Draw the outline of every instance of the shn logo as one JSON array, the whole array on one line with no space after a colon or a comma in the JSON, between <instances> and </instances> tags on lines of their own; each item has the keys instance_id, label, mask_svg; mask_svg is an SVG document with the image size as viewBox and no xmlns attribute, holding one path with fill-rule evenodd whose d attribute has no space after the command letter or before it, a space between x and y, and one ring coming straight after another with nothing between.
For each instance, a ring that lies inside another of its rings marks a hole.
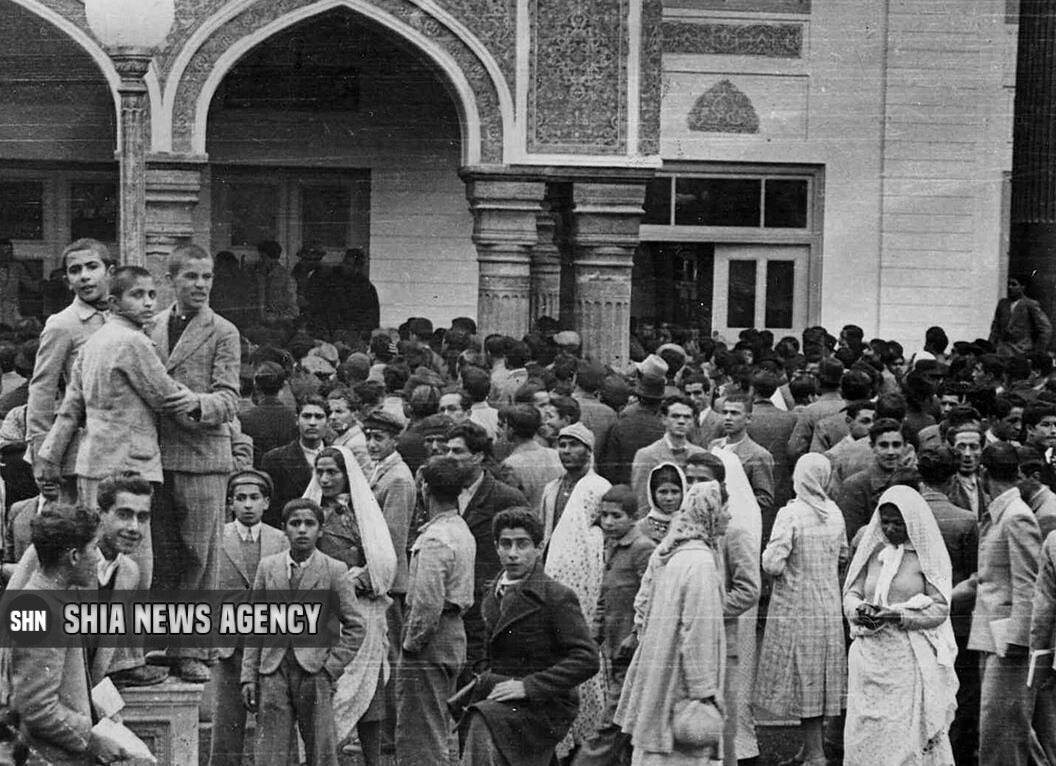
<instances>
[{"instance_id":1,"label":"shn logo","mask_svg":"<svg viewBox=\"0 0 1056 766\"><path fill-rule=\"evenodd\" d=\"M18 596L11 600L5 611L3 618L3 627L11 642L21 646L33 646L41 643L47 636L53 621L53 617L47 603L41 597L26 593Z\"/></svg>"}]
</instances>

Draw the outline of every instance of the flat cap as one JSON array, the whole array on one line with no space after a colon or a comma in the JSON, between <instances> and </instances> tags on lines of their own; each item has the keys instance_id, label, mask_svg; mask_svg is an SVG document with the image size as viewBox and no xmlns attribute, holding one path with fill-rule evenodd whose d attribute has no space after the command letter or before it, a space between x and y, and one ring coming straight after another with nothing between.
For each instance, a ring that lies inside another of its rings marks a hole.
<instances>
[{"instance_id":1,"label":"flat cap","mask_svg":"<svg viewBox=\"0 0 1056 766\"><path fill-rule=\"evenodd\" d=\"M581 423L575 423L561 429L558 434L558 438L565 437L573 438L581 442L593 451L595 446L595 438L592 431Z\"/></svg>"},{"instance_id":2,"label":"flat cap","mask_svg":"<svg viewBox=\"0 0 1056 766\"><path fill-rule=\"evenodd\" d=\"M256 469L248 468L236 472L228 479L227 490L229 494L233 491L236 486L240 484L252 484L260 487L266 496L271 497L273 493L273 482L270 476L266 472Z\"/></svg>"},{"instance_id":3,"label":"flat cap","mask_svg":"<svg viewBox=\"0 0 1056 766\"><path fill-rule=\"evenodd\" d=\"M374 410L363 419L362 428L365 432L372 430L380 430L395 435L403 431L404 425L395 415L381 408Z\"/></svg>"}]
</instances>

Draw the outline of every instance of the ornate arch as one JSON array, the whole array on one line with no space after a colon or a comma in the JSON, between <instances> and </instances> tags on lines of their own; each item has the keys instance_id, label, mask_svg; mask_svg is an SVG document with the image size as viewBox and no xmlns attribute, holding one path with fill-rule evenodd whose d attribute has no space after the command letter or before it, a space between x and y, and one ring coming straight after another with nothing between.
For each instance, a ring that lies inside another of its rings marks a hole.
<instances>
[{"instance_id":1,"label":"ornate arch","mask_svg":"<svg viewBox=\"0 0 1056 766\"><path fill-rule=\"evenodd\" d=\"M167 83L162 120L171 127L171 135L155 143L155 151L205 154L208 114L213 95L229 70L251 49L287 27L335 8L345 7L392 30L424 53L444 73L456 103L462 127L463 164L501 163L507 155L505 143L515 137L513 97L499 67L481 44L428 13L412 0L266 0L244 0L215 15L193 35L174 62Z\"/></svg>"}]
</instances>

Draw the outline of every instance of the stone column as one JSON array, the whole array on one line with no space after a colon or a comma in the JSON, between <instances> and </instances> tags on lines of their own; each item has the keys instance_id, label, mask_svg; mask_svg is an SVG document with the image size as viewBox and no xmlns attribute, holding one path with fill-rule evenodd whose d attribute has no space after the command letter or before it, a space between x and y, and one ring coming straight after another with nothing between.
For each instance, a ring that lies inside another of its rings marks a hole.
<instances>
[{"instance_id":1,"label":"stone column","mask_svg":"<svg viewBox=\"0 0 1056 766\"><path fill-rule=\"evenodd\" d=\"M120 263L130 265L145 265L145 250L146 164L148 93L143 79L149 67L151 59L149 52L138 49L114 49L110 54L120 78L119 93L120 97L121 143L119 153L120 198L119 221L119 241Z\"/></svg>"},{"instance_id":2,"label":"stone column","mask_svg":"<svg viewBox=\"0 0 1056 766\"><path fill-rule=\"evenodd\" d=\"M1010 275L1034 275L1027 294L1039 300L1050 317L1056 307L1056 161L1056 135L1051 128L1056 115L1056 6L1049 0L1021 0L1019 7L1019 29L1014 111L1012 179Z\"/></svg>"},{"instance_id":3,"label":"stone column","mask_svg":"<svg viewBox=\"0 0 1056 766\"><path fill-rule=\"evenodd\" d=\"M633 255L639 243L639 224L644 211L645 182L577 182L573 187L572 231L574 254L575 294L575 328L583 339L583 353L617 368L625 366L629 359L629 327Z\"/></svg>"},{"instance_id":4,"label":"stone column","mask_svg":"<svg viewBox=\"0 0 1056 766\"><path fill-rule=\"evenodd\" d=\"M164 276L168 256L178 245L190 243L196 235L195 216L202 192L204 162L202 158L190 157L150 156L145 165L144 258L142 263L155 277L159 293L158 306L165 306L173 299Z\"/></svg>"},{"instance_id":5,"label":"stone column","mask_svg":"<svg viewBox=\"0 0 1056 766\"><path fill-rule=\"evenodd\" d=\"M561 260L560 253L555 237L557 233L557 221L552 210L547 209L539 214L537 220L538 241L531 251L530 276L530 320L533 322L541 316L548 316L556 320L560 317L561 277Z\"/></svg>"},{"instance_id":6,"label":"stone column","mask_svg":"<svg viewBox=\"0 0 1056 766\"><path fill-rule=\"evenodd\" d=\"M126 705L121 712L123 722L143 740L157 760L158 766L182 766L199 763L199 708L203 687L199 684L190 684L172 678L159 685L146 687L127 687L120 689Z\"/></svg>"},{"instance_id":7,"label":"stone column","mask_svg":"<svg viewBox=\"0 0 1056 766\"><path fill-rule=\"evenodd\" d=\"M537 181L523 181L484 175L473 175L466 178L467 195L474 218L473 241L477 248L479 273L477 324L481 336L495 333L521 338L529 329L531 278L531 253L538 240L537 224L545 191L545 183Z\"/></svg>"}]
</instances>

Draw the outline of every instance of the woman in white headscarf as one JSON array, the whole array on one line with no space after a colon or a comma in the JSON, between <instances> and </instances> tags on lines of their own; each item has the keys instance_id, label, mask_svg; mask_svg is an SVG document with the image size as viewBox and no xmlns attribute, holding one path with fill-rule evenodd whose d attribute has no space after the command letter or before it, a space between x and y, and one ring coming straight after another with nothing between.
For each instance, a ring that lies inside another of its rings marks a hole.
<instances>
[{"instance_id":1,"label":"woman in white headscarf","mask_svg":"<svg viewBox=\"0 0 1056 766\"><path fill-rule=\"evenodd\" d=\"M846 664L840 598L839 565L848 559L848 547L843 514L827 493L832 471L828 459L817 453L809 453L798 460L793 473L794 499L778 512L769 543L762 555L763 569L774 578L754 697L755 707L779 719L799 718L804 742L796 759L809 766L825 764L822 726L825 716L838 716L842 709L845 686Z\"/></svg>"},{"instance_id":2,"label":"woman in white headscarf","mask_svg":"<svg viewBox=\"0 0 1056 766\"><path fill-rule=\"evenodd\" d=\"M599 523L601 497L611 488L611 483L593 471L593 436L581 423L561 429L559 439L576 439L587 451L587 471L574 485L547 543L545 565L545 573L575 592L588 625L594 626L605 568L603 535ZM605 673L600 672L577 688L580 699L579 711L567 736L556 748L557 757L563 758L575 747L595 735L607 707ZM543 509L552 508L562 481L560 477L549 484L544 491Z\"/></svg>"},{"instance_id":3,"label":"woman in white headscarf","mask_svg":"<svg viewBox=\"0 0 1056 766\"><path fill-rule=\"evenodd\" d=\"M632 738L634 766L677 766L703 763L722 752L716 747L709 752L683 748L676 740L672 725L676 710L688 701L699 701L722 710L725 659L725 634L723 618L723 575L715 561L729 520L724 493L718 481L694 484L686 497L682 512L673 519L669 532L653 554L652 578L642 586L643 621L639 630L639 643L627 673L614 721Z\"/></svg>"},{"instance_id":4,"label":"woman in white headscarf","mask_svg":"<svg viewBox=\"0 0 1056 766\"><path fill-rule=\"evenodd\" d=\"M324 521L318 546L321 551L348 564L350 568L349 576L355 580L359 613L366 626L366 634L358 652L338 681L333 700L333 708L339 741L345 739L356 726L366 766L373 766L380 761L380 722L384 715L384 687L389 675L386 611L392 602L387 594L396 572L396 553L382 512L351 450L346 447L329 447L320 451L315 462L313 477L303 496L319 503L324 508Z\"/></svg>"},{"instance_id":5,"label":"woman in white headscarf","mask_svg":"<svg viewBox=\"0 0 1056 766\"><path fill-rule=\"evenodd\" d=\"M853 641L848 657L849 672L844 752L844 762L899 766L950 766L954 763L948 732L956 707L957 678L953 667L957 649L948 615L952 579L950 558L936 522L926 502L914 489L895 485L884 492L851 562L844 590L844 612L850 624Z\"/></svg>"}]
</instances>

